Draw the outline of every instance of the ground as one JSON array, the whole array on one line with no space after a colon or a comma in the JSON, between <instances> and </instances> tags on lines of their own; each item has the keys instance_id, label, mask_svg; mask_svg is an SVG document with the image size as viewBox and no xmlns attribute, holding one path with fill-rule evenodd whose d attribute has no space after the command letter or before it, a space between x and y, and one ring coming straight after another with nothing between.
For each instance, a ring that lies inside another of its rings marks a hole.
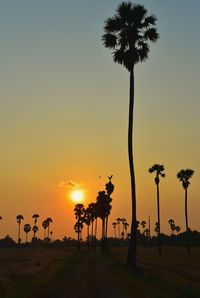
<instances>
[{"instance_id":1,"label":"ground","mask_svg":"<svg viewBox=\"0 0 200 298\"><path fill-rule=\"evenodd\" d=\"M86 248L78 252L74 249L35 249L25 248L20 250L14 249L0 249L0 298L73 298L98 298L102 297L107 298L141 298L145 297L150 298L168 297L187 298L193 297L200 298L200 248L193 249L192 255L188 256L184 248L164 248L163 255L159 256L155 248L138 248L138 260L141 270L140 274L135 274L131 269L126 266L127 247L121 247L119 248L112 248L105 254L101 254L100 251L94 252L88 252Z\"/></svg>"}]
</instances>

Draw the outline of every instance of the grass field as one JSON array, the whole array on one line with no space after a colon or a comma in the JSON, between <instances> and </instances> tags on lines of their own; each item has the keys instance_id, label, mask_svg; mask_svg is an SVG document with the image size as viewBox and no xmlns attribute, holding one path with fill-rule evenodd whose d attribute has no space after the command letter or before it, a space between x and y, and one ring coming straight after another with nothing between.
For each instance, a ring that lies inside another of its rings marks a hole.
<instances>
[{"instance_id":1,"label":"grass field","mask_svg":"<svg viewBox=\"0 0 200 298\"><path fill-rule=\"evenodd\" d=\"M138 248L138 261L142 270L140 274L136 274L126 267L125 263L127 251L127 248L112 248L106 255L99 252L91 253L84 249L79 253L72 249L36 249L34 250L26 248L21 250L11 249L0 249L0 298L62 298L66 297L71 298L95 298L99 297L112 298L128 298L132 297L139 298L148 297L146 298L172 297L183 298L200 297L200 248L193 249L192 255L188 256L183 248L164 248L163 255L159 256L155 248Z\"/></svg>"}]
</instances>

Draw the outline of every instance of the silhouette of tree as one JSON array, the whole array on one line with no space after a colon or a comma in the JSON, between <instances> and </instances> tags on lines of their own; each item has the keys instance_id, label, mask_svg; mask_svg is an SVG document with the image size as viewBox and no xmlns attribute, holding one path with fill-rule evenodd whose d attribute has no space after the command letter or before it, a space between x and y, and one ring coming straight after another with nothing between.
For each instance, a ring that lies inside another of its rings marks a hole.
<instances>
[{"instance_id":1,"label":"silhouette of tree","mask_svg":"<svg viewBox=\"0 0 200 298\"><path fill-rule=\"evenodd\" d=\"M163 165L155 164L149 169L149 173L156 173L155 181L157 192L157 207L158 225L158 246L159 254L163 253L162 252L161 234L160 231L160 204L159 187L160 177L165 177L164 171L164 167Z\"/></svg>"},{"instance_id":2,"label":"silhouette of tree","mask_svg":"<svg viewBox=\"0 0 200 298\"><path fill-rule=\"evenodd\" d=\"M79 203L80 204L76 204L74 210L75 216L77 221L74 226L74 229L78 236L77 243L77 249L80 250L80 244L81 234L83 226L83 218L85 210L84 205Z\"/></svg>"},{"instance_id":3,"label":"silhouette of tree","mask_svg":"<svg viewBox=\"0 0 200 298\"><path fill-rule=\"evenodd\" d=\"M53 231L50 231L50 242L52 242Z\"/></svg>"},{"instance_id":4,"label":"silhouette of tree","mask_svg":"<svg viewBox=\"0 0 200 298\"><path fill-rule=\"evenodd\" d=\"M47 236L49 240L50 238L50 234L49 236L50 229L50 225L53 221L51 220L53 219L49 217L46 219L47 223Z\"/></svg>"},{"instance_id":5,"label":"silhouette of tree","mask_svg":"<svg viewBox=\"0 0 200 298\"><path fill-rule=\"evenodd\" d=\"M124 224L125 234L125 239L127 239L127 229L129 225L126 221Z\"/></svg>"},{"instance_id":6,"label":"silhouette of tree","mask_svg":"<svg viewBox=\"0 0 200 298\"><path fill-rule=\"evenodd\" d=\"M125 227L126 219L124 218L121 219L122 225L122 237L124 240L125 232Z\"/></svg>"},{"instance_id":7,"label":"silhouette of tree","mask_svg":"<svg viewBox=\"0 0 200 298\"><path fill-rule=\"evenodd\" d=\"M109 175L111 176L108 176L109 181L110 182L106 183L105 187L107 194L109 197L109 209L110 209L106 217L105 237L107 238L108 222L108 217L110 213L111 208L112 208L110 204L112 201L111 197L110 197L114 190L114 186L111 181L113 176L114 175Z\"/></svg>"},{"instance_id":8,"label":"silhouette of tree","mask_svg":"<svg viewBox=\"0 0 200 298\"><path fill-rule=\"evenodd\" d=\"M178 235L178 233L179 233L181 229L180 226L177 225L175 228L175 229Z\"/></svg>"},{"instance_id":9,"label":"silhouette of tree","mask_svg":"<svg viewBox=\"0 0 200 298\"><path fill-rule=\"evenodd\" d=\"M24 218L22 215L17 215L16 217L18 225L18 246L20 247L21 240L20 233L21 232L20 229L21 221L25 219Z\"/></svg>"},{"instance_id":10,"label":"silhouette of tree","mask_svg":"<svg viewBox=\"0 0 200 298\"><path fill-rule=\"evenodd\" d=\"M145 231L145 229L147 224L146 221L141 221L141 223L140 223L143 229L143 235Z\"/></svg>"},{"instance_id":11,"label":"silhouette of tree","mask_svg":"<svg viewBox=\"0 0 200 298\"><path fill-rule=\"evenodd\" d=\"M111 206L110 204L112 200L108 194L107 195L105 191L100 191L98 192L97 201L98 216L102 221L102 244L103 246L105 241L106 235L106 219L109 215L110 214Z\"/></svg>"},{"instance_id":12,"label":"silhouette of tree","mask_svg":"<svg viewBox=\"0 0 200 298\"><path fill-rule=\"evenodd\" d=\"M170 226L171 230L171 234L173 235L174 230L175 232L175 226L176 228L175 223L173 219L169 219L168 222Z\"/></svg>"},{"instance_id":13,"label":"silhouette of tree","mask_svg":"<svg viewBox=\"0 0 200 298\"><path fill-rule=\"evenodd\" d=\"M91 229L91 234L92 246L92 250L94 247L94 222L96 218L96 203L90 203L88 207L90 213Z\"/></svg>"},{"instance_id":14,"label":"silhouette of tree","mask_svg":"<svg viewBox=\"0 0 200 298\"><path fill-rule=\"evenodd\" d=\"M45 220L42 222L42 226L44 229L44 241L46 238L46 230L48 226L48 224L47 220Z\"/></svg>"},{"instance_id":15,"label":"silhouette of tree","mask_svg":"<svg viewBox=\"0 0 200 298\"><path fill-rule=\"evenodd\" d=\"M114 230L114 235L116 239L116 227L117 223L115 222L112 223Z\"/></svg>"},{"instance_id":16,"label":"silhouette of tree","mask_svg":"<svg viewBox=\"0 0 200 298\"><path fill-rule=\"evenodd\" d=\"M120 240L120 234L121 236L120 231L120 224L122 220L122 219L118 217L116 220L118 227L118 237Z\"/></svg>"},{"instance_id":17,"label":"silhouette of tree","mask_svg":"<svg viewBox=\"0 0 200 298\"><path fill-rule=\"evenodd\" d=\"M87 237L88 249L90 249L90 241L89 237L90 237L89 233L89 229L91 221L91 215L89 207L88 209L87 207L84 211L82 222L83 220L83 223L85 223L87 227Z\"/></svg>"},{"instance_id":18,"label":"silhouette of tree","mask_svg":"<svg viewBox=\"0 0 200 298\"><path fill-rule=\"evenodd\" d=\"M32 217L34 220L34 226L37 226L37 221L39 217L39 215L38 214L34 214Z\"/></svg>"},{"instance_id":19,"label":"silhouette of tree","mask_svg":"<svg viewBox=\"0 0 200 298\"><path fill-rule=\"evenodd\" d=\"M190 236L190 230L188 224L188 212L187 208L188 194L188 188L190 184L189 179L193 176L194 172L193 170L189 169L183 170L183 169L178 172L177 177L182 183L182 187L184 188L185 192L185 217L186 225L187 243L187 251L189 255L191 253Z\"/></svg>"},{"instance_id":20,"label":"silhouette of tree","mask_svg":"<svg viewBox=\"0 0 200 298\"><path fill-rule=\"evenodd\" d=\"M156 18L148 13L144 6L135 4L131 2L123 2L116 8L116 13L112 18L108 18L105 22L105 26L104 27L105 33L102 37L102 39L104 46L113 50L113 58L114 62L120 64L126 68L130 75L130 86L129 109L128 139L128 150L132 195L132 214L131 235L127 260L127 264L136 269L136 249L137 241L136 218L136 203L135 180L133 157L133 121L134 99L134 68L137 63L146 61L150 50L149 42L156 42L159 36L155 28L156 22Z\"/></svg>"},{"instance_id":21,"label":"silhouette of tree","mask_svg":"<svg viewBox=\"0 0 200 298\"><path fill-rule=\"evenodd\" d=\"M28 234L31 230L31 228L30 224L25 224L24 227L24 231L26 234L26 242L27 244Z\"/></svg>"},{"instance_id":22,"label":"silhouette of tree","mask_svg":"<svg viewBox=\"0 0 200 298\"><path fill-rule=\"evenodd\" d=\"M37 237L36 236L37 231L38 233L38 228L35 224L32 229L33 233L33 238Z\"/></svg>"}]
</instances>

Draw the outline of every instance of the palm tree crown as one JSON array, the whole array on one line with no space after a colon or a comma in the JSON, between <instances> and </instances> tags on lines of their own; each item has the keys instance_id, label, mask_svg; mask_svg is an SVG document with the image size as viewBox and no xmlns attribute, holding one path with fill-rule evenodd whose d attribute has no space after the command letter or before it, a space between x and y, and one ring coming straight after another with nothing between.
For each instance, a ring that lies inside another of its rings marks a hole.
<instances>
[{"instance_id":1,"label":"palm tree crown","mask_svg":"<svg viewBox=\"0 0 200 298\"><path fill-rule=\"evenodd\" d=\"M154 164L150 169L149 167L149 173L153 173L154 172L156 173L155 182L158 186L160 180L159 179L160 175L161 177L165 177L165 174L162 172L165 170L163 165L158 164Z\"/></svg>"},{"instance_id":2,"label":"palm tree crown","mask_svg":"<svg viewBox=\"0 0 200 298\"><path fill-rule=\"evenodd\" d=\"M113 60L117 63L123 65L129 72L138 62L142 62L148 59L149 51L150 51L149 42L156 42L159 37L155 26L157 21L156 17L152 15L148 15L147 11L143 5L134 4L131 2L123 2L116 8L116 13L113 17L106 19L104 29L106 33L102 36L102 40L105 46L113 50Z\"/></svg>"},{"instance_id":3,"label":"palm tree crown","mask_svg":"<svg viewBox=\"0 0 200 298\"><path fill-rule=\"evenodd\" d=\"M189 179L193 176L194 172L194 171L190 169L182 170L184 169L180 170L178 174L177 173L177 177L182 183L183 188L186 189L188 188L190 184Z\"/></svg>"}]
</instances>

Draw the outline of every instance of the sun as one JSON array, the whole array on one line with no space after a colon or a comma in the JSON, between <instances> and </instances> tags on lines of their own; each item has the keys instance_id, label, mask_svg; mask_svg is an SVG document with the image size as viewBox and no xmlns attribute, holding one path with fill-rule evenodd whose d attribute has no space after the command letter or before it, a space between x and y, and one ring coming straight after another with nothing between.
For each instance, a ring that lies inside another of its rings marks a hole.
<instances>
[{"instance_id":1,"label":"sun","mask_svg":"<svg viewBox=\"0 0 200 298\"><path fill-rule=\"evenodd\" d=\"M84 200L84 191L79 189L80 190L75 190L71 191L70 196L71 200L75 203L77 204L78 203L82 203Z\"/></svg>"}]
</instances>

